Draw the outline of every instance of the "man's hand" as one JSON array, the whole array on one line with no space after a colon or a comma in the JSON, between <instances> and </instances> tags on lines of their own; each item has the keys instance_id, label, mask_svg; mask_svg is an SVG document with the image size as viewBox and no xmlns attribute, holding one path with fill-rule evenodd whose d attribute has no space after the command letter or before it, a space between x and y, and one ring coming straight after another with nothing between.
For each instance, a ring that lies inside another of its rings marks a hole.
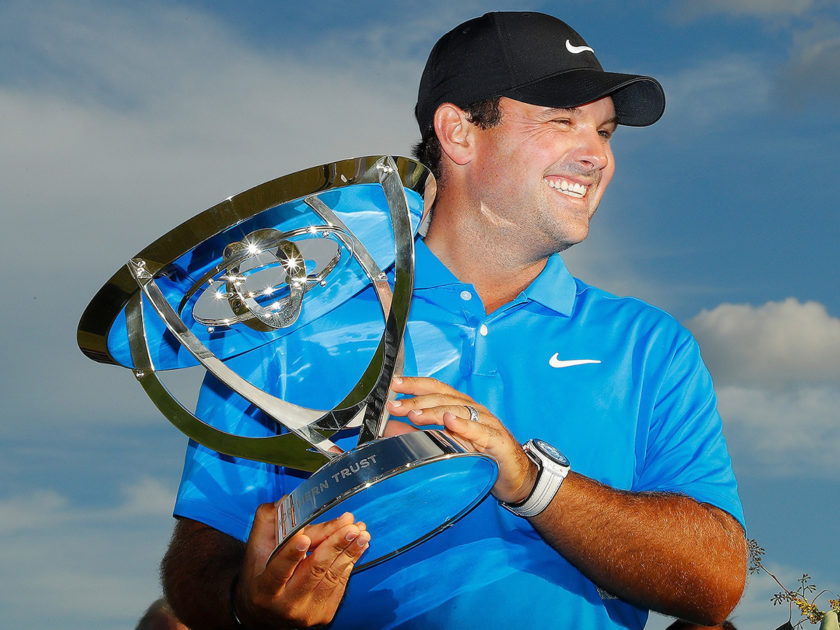
<instances>
[{"instance_id":1,"label":"man's hand","mask_svg":"<svg viewBox=\"0 0 840 630\"><path fill-rule=\"evenodd\" d=\"M249 628L276 627L304 627L328 623L332 619L343 596L351 571L369 544L370 536L362 522L355 523L351 514L347 513L334 520L306 527L295 535L268 561L276 545L277 513L276 504L263 504L258 508L245 552L245 556L234 597L234 607L243 625Z\"/></svg>"},{"instance_id":2,"label":"man's hand","mask_svg":"<svg viewBox=\"0 0 840 630\"><path fill-rule=\"evenodd\" d=\"M479 452L491 455L499 464L499 476L491 492L498 500L515 504L524 501L529 495L536 481L537 467L528 457L521 446L498 418L489 412L487 408L455 389L433 378L417 377L403 377L393 379L391 389L395 392L414 396L389 402L388 409L392 416L405 417L413 423L420 426L443 425L450 434ZM470 421L468 406L475 408L479 414L478 422Z\"/></svg>"}]
</instances>

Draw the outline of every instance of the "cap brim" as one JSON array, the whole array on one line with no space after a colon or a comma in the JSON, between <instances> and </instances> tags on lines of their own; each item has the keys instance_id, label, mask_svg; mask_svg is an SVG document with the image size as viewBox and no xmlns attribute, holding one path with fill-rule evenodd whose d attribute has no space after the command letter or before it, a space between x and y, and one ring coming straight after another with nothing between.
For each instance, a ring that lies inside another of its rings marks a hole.
<instances>
[{"instance_id":1,"label":"cap brim","mask_svg":"<svg viewBox=\"0 0 840 630\"><path fill-rule=\"evenodd\" d=\"M576 107L599 99L606 96L612 96L619 124L634 126L645 126L653 124L662 116L665 106L664 90L657 80L648 76L617 73L610 73L592 69L578 69L564 72L504 91L500 96L505 96L527 103L550 107Z\"/></svg>"}]
</instances>

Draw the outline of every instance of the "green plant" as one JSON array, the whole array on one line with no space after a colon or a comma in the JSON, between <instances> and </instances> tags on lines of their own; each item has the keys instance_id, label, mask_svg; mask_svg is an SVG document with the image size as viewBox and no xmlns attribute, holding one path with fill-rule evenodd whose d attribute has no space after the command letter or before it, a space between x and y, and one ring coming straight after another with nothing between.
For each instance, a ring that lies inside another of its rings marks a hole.
<instances>
[{"instance_id":1,"label":"green plant","mask_svg":"<svg viewBox=\"0 0 840 630\"><path fill-rule=\"evenodd\" d=\"M804 574L797 580L798 586L793 590L787 588L763 563L765 549L761 547L755 539L748 539L749 563L749 571L752 575L763 571L768 575L780 586L782 590L773 594L771 601L775 606L788 602L790 613L787 627L798 628L808 620L811 624L821 623L827 611L821 610L816 601L827 594L837 595L825 589L818 591L817 586L812 583L810 575ZM840 615L840 596L833 599L827 599L829 609ZM793 625L793 613L794 605L798 608L801 618Z\"/></svg>"}]
</instances>

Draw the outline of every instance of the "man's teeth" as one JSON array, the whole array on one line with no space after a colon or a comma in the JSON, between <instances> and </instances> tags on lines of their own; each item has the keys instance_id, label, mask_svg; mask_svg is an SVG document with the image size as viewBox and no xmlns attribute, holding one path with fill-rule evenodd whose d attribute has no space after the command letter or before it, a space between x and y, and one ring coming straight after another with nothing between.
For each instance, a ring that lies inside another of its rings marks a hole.
<instances>
[{"instance_id":1,"label":"man's teeth","mask_svg":"<svg viewBox=\"0 0 840 630\"><path fill-rule=\"evenodd\" d=\"M565 194L578 198L584 197L587 191L587 187L581 184L570 182L564 179L554 180L545 179L549 186Z\"/></svg>"}]
</instances>

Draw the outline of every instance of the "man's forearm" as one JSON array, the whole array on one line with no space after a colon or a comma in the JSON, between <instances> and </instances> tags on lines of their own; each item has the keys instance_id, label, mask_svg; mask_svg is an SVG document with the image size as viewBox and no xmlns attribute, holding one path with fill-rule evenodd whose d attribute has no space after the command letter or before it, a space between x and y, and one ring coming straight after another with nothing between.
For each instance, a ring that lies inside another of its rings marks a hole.
<instances>
[{"instance_id":1,"label":"man's forearm","mask_svg":"<svg viewBox=\"0 0 840 630\"><path fill-rule=\"evenodd\" d=\"M696 622L711 625L722 622L741 597L746 572L746 553L744 533L737 521L723 511L681 495L661 493L632 493L613 489L581 475L570 473L553 501L544 512L530 520L544 539L604 590L635 604Z\"/></svg>"},{"instance_id":2,"label":"man's forearm","mask_svg":"<svg viewBox=\"0 0 840 630\"><path fill-rule=\"evenodd\" d=\"M239 572L246 548L242 542L203 524L187 519L180 519L176 525L169 548L161 563L161 575L165 595L174 612L183 623L192 628L226 629L235 628L230 609L230 592L233 579Z\"/></svg>"}]
</instances>

